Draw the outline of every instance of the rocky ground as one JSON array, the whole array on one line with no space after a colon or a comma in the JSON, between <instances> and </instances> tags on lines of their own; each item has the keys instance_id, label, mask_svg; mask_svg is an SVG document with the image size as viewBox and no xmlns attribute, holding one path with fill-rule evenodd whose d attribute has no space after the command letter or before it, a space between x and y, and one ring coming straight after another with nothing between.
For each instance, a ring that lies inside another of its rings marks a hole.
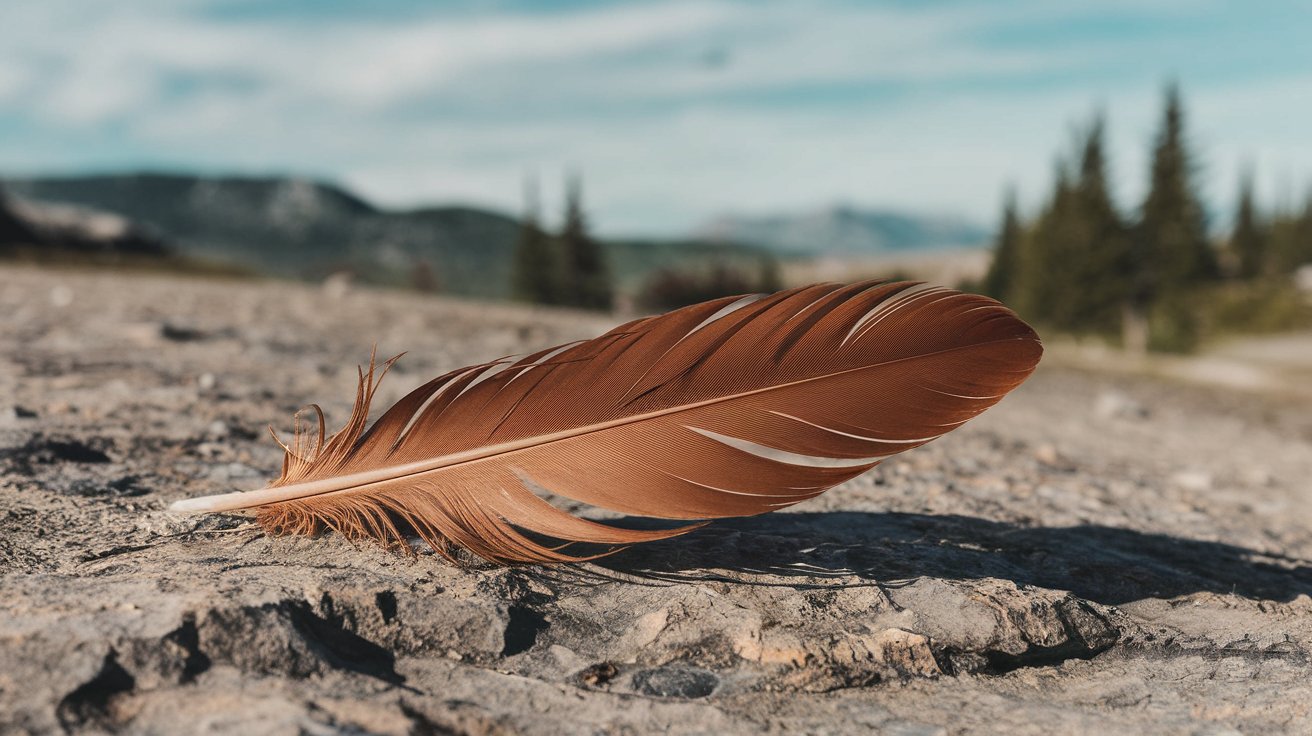
<instances>
[{"instance_id":1,"label":"rocky ground","mask_svg":"<svg viewBox=\"0 0 1312 736\"><path fill-rule=\"evenodd\" d=\"M164 510L175 499L260 485L281 462L265 424L286 430L297 407L318 400L334 422L345 418L359 363L376 340L383 355L410 350L383 388L383 402L448 368L595 334L609 325L601 318L326 287L0 269L0 732L439 733L1158 733L1309 732L1312 721L1312 416L1304 399L1197 387L1125 373L1044 366L1029 383L971 425L789 512L715 524L684 538L642 546L593 564L554 568L455 567L430 554L412 560L336 539L267 538L243 516L177 517Z\"/></svg>"}]
</instances>

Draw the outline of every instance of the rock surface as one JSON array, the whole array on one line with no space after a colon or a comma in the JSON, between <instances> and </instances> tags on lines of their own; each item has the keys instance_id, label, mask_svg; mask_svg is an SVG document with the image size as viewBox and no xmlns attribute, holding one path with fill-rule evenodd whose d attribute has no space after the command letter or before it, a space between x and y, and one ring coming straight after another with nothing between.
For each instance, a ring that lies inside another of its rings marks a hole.
<instances>
[{"instance_id":1,"label":"rock surface","mask_svg":"<svg viewBox=\"0 0 1312 736\"><path fill-rule=\"evenodd\" d=\"M1197 389L1141 377L1046 368L996 408L962 429L788 512L717 523L684 538L636 547L593 564L548 568L455 567L428 553L410 560L336 538L268 538L239 514L184 519L163 510L179 498L260 485L281 463L265 424L287 431L296 408L317 400L336 422L346 417L358 364L377 340L380 354L410 351L381 391L385 403L445 369L596 334L609 324L601 318L436 300L402 294L251 283L3 269L0 288L0 732L267 733L900 733L1307 732L1312 715L1312 413L1304 403Z\"/></svg>"}]
</instances>

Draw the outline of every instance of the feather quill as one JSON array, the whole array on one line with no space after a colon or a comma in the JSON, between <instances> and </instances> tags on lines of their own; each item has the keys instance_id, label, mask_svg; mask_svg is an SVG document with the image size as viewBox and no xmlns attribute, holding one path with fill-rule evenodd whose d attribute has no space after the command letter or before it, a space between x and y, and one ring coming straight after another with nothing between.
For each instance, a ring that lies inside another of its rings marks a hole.
<instances>
[{"instance_id":1,"label":"feather quill","mask_svg":"<svg viewBox=\"0 0 1312 736\"><path fill-rule=\"evenodd\" d=\"M987 409L1029 376L1043 352L1036 332L994 299L921 284L866 282L852 285L822 284L763 295L724 298L624 324L597 338L453 371L413 390L367 427L370 404L392 361L360 371L354 410L343 429L326 438L323 413L313 405L316 422L308 428L298 425L279 478L264 489L178 501L170 508L184 513L255 509L258 522L272 534L315 534L327 529L404 551L411 531L449 559L459 546L492 562L564 562L598 556L569 546L585 542L605 555L622 546L682 534L714 518L759 514L796 504L873 468L886 457L933 440ZM625 514L699 522L665 530L631 530L580 518L546 503L532 488Z\"/></svg>"}]
</instances>

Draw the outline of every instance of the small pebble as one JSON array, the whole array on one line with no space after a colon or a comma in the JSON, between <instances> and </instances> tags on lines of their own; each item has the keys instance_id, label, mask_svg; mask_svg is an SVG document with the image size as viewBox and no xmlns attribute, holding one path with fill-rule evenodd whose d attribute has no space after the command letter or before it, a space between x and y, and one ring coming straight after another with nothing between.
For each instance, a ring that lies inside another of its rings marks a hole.
<instances>
[{"instance_id":1,"label":"small pebble","mask_svg":"<svg viewBox=\"0 0 1312 736\"><path fill-rule=\"evenodd\" d=\"M1211 474L1197 469L1186 469L1174 473L1170 479L1172 484L1184 490L1196 492L1201 492L1210 490L1214 484Z\"/></svg>"},{"instance_id":2,"label":"small pebble","mask_svg":"<svg viewBox=\"0 0 1312 736\"><path fill-rule=\"evenodd\" d=\"M64 308L69 306L74 302L75 293L70 287L60 284L51 288L49 295L51 305L57 308Z\"/></svg>"},{"instance_id":3,"label":"small pebble","mask_svg":"<svg viewBox=\"0 0 1312 736\"><path fill-rule=\"evenodd\" d=\"M1100 393L1095 401L1094 410L1095 414L1104 418L1108 418L1142 420L1148 418L1150 413L1147 407L1121 392L1117 391L1105 391Z\"/></svg>"}]
</instances>

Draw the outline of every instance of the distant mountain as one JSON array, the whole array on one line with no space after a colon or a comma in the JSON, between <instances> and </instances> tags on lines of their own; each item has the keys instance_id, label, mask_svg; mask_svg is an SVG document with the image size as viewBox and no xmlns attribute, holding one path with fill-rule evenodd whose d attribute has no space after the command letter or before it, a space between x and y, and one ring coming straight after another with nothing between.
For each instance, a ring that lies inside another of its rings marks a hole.
<instances>
[{"instance_id":1,"label":"distant mountain","mask_svg":"<svg viewBox=\"0 0 1312 736\"><path fill-rule=\"evenodd\" d=\"M0 189L0 249L26 243L32 243L36 241L37 237L33 229L14 209L10 200L4 191Z\"/></svg>"},{"instance_id":2,"label":"distant mountain","mask_svg":"<svg viewBox=\"0 0 1312 736\"><path fill-rule=\"evenodd\" d=\"M339 271L349 271L364 281L384 285L433 287L445 293L491 299L509 299L513 254L519 234L519 221L505 214L470 207L446 206L400 211L385 211L334 185L302 179L267 177L211 177L137 172L133 174L8 179L0 185L15 196L14 206L54 213L73 209L109 213L159 235L184 256L285 278L318 279ZM604 240L619 290L633 294L651 273L666 269L697 269L719 264L756 272L764 252L754 247L690 239L669 241Z\"/></svg>"},{"instance_id":3,"label":"distant mountain","mask_svg":"<svg viewBox=\"0 0 1312 736\"><path fill-rule=\"evenodd\" d=\"M77 222L79 227L130 235L144 243L163 243L180 258L220 270L225 267L281 277L316 280L343 270L370 284L433 288L451 294L488 299L509 299L513 255L521 226L515 217L474 207L445 206L399 211L384 210L335 185L305 179L274 177L215 177L181 174L131 173L78 176L12 178L0 182L0 190L12 194L11 209L25 217L9 222L0 217L0 228L22 233ZM714 238L696 237L681 240L613 239L604 241L619 292L627 298L637 293L654 273L673 271L692 273L728 267L749 275L761 272L771 251L784 257L813 255L834 237L809 237L801 224L821 222L805 218L765 220L724 222ZM862 215L883 228L880 242L890 249L947 243L964 231L944 226L936 232L929 221L890 215ZM830 225L831 232L868 232L865 241L849 235L847 248L868 247L873 229Z\"/></svg>"},{"instance_id":4,"label":"distant mountain","mask_svg":"<svg viewBox=\"0 0 1312 736\"><path fill-rule=\"evenodd\" d=\"M15 198L0 188L0 253L23 253L25 257L42 257L53 259L74 254L115 257L170 258L173 252L155 233L124 217L113 213L76 205L43 203Z\"/></svg>"},{"instance_id":5,"label":"distant mountain","mask_svg":"<svg viewBox=\"0 0 1312 736\"><path fill-rule=\"evenodd\" d=\"M751 278L757 276L768 263L780 260L764 249L736 244L693 239L681 240L619 239L604 242L618 292L636 296L643 288L648 278L660 272L677 272L685 274L703 274L714 268L729 268Z\"/></svg>"},{"instance_id":6,"label":"distant mountain","mask_svg":"<svg viewBox=\"0 0 1312 736\"><path fill-rule=\"evenodd\" d=\"M136 174L8 179L2 185L15 196L38 202L71 204L115 213L158 232L184 255L237 266L272 275L316 279L338 271L350 271L368 282L405 285L424 279L451 293L489 298L506 298L518 222L507 215L468 207L448 206L405 211L384 211L335 186L300 178L210 177L142 172Z\"/></svg>"},{"instance_id":7,"label":"distant mountain","mask_svg":"<svg viewBox=\"0 0 1312 736\"><path fill-rule=\"evenodd\" d=\"M761 216L722 216L707 223L696 231L695 238L759 246L780 252L815 255L871 256L920 250L984 246L990 235L986 229L957 218L922 216L883 210L862 210L851 207L839 206L809 213Z\"/></svg>"}]
</instances>

